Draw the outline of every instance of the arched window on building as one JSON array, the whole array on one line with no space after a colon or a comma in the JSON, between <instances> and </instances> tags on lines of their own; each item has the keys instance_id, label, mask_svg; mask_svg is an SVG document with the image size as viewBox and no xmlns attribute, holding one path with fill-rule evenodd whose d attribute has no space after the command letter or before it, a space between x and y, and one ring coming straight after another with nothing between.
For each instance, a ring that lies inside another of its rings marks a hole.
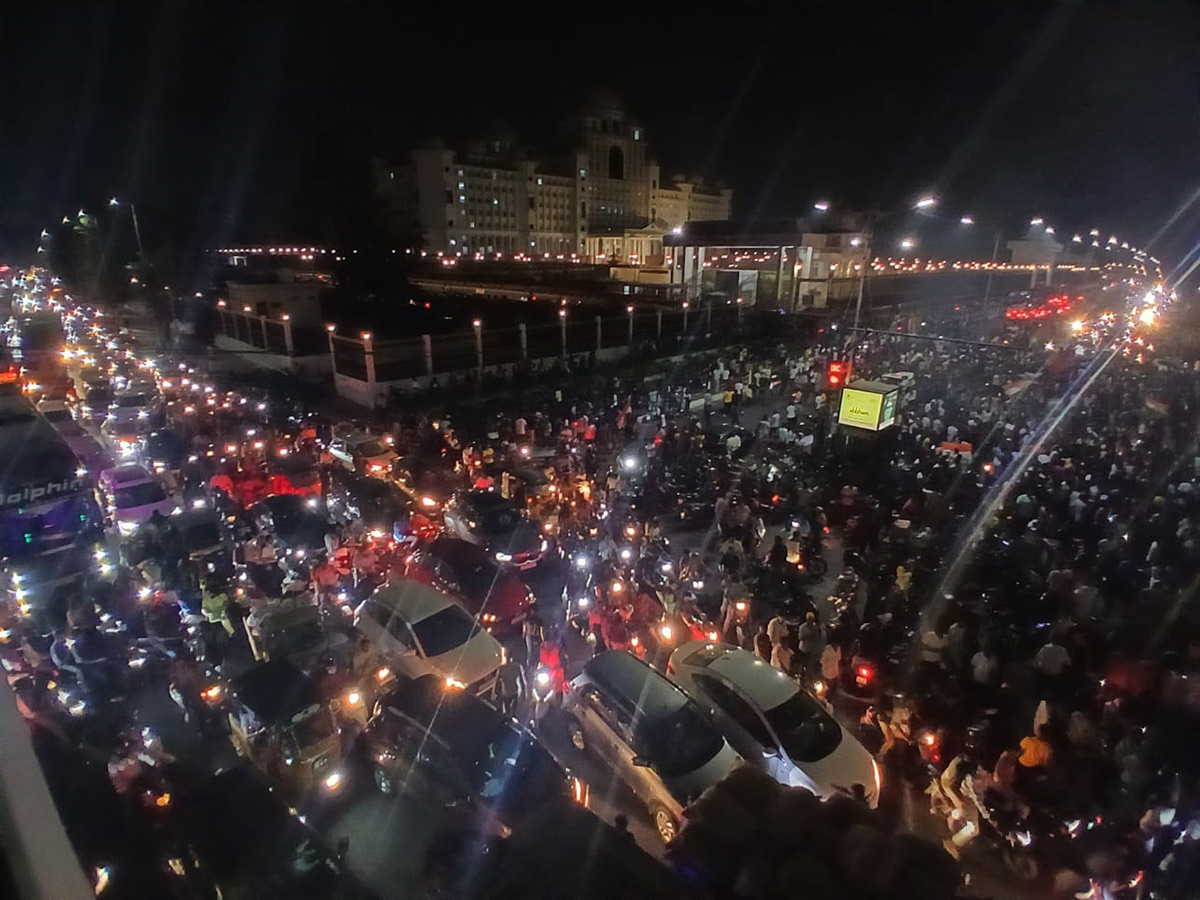
<instances>
[{"instance_id":1,"label":"arched window on building","mask_svg":"<svg viewBox=\"0 0 1200 900\"><path fill-rule=\"evenodd\" d=\"M608 160L608 178L622 181L624 177L624 155L621 147L614 145L609 149Z\"/></svg>"}]
</instances>

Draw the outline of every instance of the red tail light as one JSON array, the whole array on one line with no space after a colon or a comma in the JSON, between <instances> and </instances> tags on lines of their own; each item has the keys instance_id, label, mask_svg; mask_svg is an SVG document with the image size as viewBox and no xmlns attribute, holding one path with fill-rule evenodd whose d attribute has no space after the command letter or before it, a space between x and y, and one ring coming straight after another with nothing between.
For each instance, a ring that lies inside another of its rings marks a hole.
<instances>
[{"instance_id":1,"label":"red tail light","mask_svg":"<svg viewBox=\"0 0 1200 900\"><path fill-rule=\"evenodd\" d=\"M865 665L860 665L857 669L858 678L864 681L869 681L873 679L874 675L874 671L872 667Z\"/></svg>"}]
</instances>

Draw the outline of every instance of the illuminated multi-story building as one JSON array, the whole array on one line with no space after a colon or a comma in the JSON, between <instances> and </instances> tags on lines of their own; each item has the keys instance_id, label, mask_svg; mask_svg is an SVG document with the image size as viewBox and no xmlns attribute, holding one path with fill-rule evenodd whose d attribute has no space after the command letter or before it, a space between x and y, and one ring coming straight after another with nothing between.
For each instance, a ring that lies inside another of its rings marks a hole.
<instances>
[{"instance_id":1,"label":"illuminated multi-story building","mask_svg":"<svg viewBox=\"0 0 1200 900\"><path fill-rule=\"evenodd\" d=\"M416 238L425 251L450 257L565 259L662 263L662 234L691 220L728 220L733 191L707 187L696 181L678 179L662 184L657 163L649 155L644 126L627 116L619 99L607 92L600 92L562 126L566 151L536 158L505 133L458 150L436 144L411 150L408 160L396 165L376 164L376 188L387 205L395 233Z\"/></svg>"}]
</instances>

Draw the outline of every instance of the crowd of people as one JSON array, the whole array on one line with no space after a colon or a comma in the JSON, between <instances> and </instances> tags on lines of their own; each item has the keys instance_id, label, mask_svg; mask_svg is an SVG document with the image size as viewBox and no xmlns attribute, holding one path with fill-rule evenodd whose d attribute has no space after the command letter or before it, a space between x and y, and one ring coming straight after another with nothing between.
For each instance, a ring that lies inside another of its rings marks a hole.
<instances>
[{"instance_id":1,"label":"crowd of people","mask_svg":"<svg viewBox=\"0 0 1200 900\"><path fill-rule=\"evenodd\" d=\"M1186 897L1200 857L1200 771L1192 762L1190 739L1200 728L1200 622L1192 601L1200 556L1200 376L1192 366L1129 352L1134 335L1110 324L1067 329L1065 322L1009 327L1002 317L965 332L960 324L933 323L953 338L823 332L803 349L771 342L686 357L641 383L595 376L495 404L482 414L405 415L382 429L410 462L452 473L456 488L495 489L537 519L546 541L541 562L525 577L538 600L500 674L497 702L519 715L545 670L556 689L598 650L623 648L657 664L685 636L736 643L802 683L858 729L885 771L881 809L898 818L915 785L926 789L955 855L981 837L991 838L1017 874L1055 870L1064 889L1134 882L1158 898ZM158 516L125 548L121 569L205 622L203 659L218 666L229 637L278 609L314 604L342 628L350 602L402 571L407 554L437 533L436 523L413 513L381 537L358 522L326 521L324 547L302 562L284 552L271 529L235 536L244 579L194 568L171 525ZM869 436L833 425L837 394L826 381L834 361L858 378L889 376L898 396L896 422ZM95 669L77 661L99 623L71 619L53 641L54 662L87 678ZM150 640L172 641L179 636L146 624ZM323 483L336 462L325 454Z\"/></svg>"},{"instance_id":2,"label":"crowd of people","mask_svg":"<svg viewBox=\"0 0 1200 900\"><path fill-rule=\"evenodd\" d=\"M607 496L613 510L631 496L653 513L655 491L677 484L676 473L708 450L705 472L720 488L702 546L678 559L670 591L685 594L708 575L720 595L696 596L722 635L831 697L841 713L856 715L853 668L866 660L879 680L866 717L892 785L930 784L932 810L946 817L946 848L956 853L981 834L993 834L1001 846L1043 822L1037 848L1012 865L1017 874L1058 871L1060 888L1137 883L1163 897L1188 896L1200 833L1200 787L1189 744L1200 722L1200 624L1190 599L1200 556L1199 378L1192 366L1134 358L1109 331L1013 333L1002 319L979 342L872 335L852 347L856 377L900 372L900 417L890 432L867 441L830 432L823 378L830 361L846 356L849 345L835 338L801 352L751 351L676 373L674 380L611 406L608 416L639 414L638 438L649 454L645 473ZM795 566L831 529L843 553L845 596L825 603ZM1068 850L1042 851L1050 833L1069 833ZM592 410L604 432L605 409Z\"/></svg>"}]
</instances>

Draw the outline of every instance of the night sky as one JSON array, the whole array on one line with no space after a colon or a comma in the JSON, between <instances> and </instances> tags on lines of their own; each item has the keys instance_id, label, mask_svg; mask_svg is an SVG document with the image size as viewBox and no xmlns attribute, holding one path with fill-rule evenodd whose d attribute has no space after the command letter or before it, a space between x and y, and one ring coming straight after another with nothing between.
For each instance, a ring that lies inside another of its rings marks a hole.
<instances>
[{"instance_id":1,"label":"night sky","mask_svg":"<svg viewBox=\"0 0 1200 900\"><path fill-rule=\"evenodd\" d=\"M412 142L437 133L453 139L505 126L534 148L551 143L558 120L594 88L616 89L643 124L663 170L725 181L736 189L739 217L803 214L818 197L856 208L890 209L932 190L942 197L946 222L971 212L983 231L1013 230L1037 213L1066 233L1095 225L1144 247L1200 186L1200 3L1190 0L885 3L488 4L197 2L52 2L4 3L0 70L5 116L0 141L0 254L28 253L40 227L83 205L97 208L110 194L134 199L148 226L194 249L234 240L359 240L369 208L368 162L372 155L396 157ZM1196 242L1198 203L1155 246L1166 256Z\"/></svg>"}]
</instances>

